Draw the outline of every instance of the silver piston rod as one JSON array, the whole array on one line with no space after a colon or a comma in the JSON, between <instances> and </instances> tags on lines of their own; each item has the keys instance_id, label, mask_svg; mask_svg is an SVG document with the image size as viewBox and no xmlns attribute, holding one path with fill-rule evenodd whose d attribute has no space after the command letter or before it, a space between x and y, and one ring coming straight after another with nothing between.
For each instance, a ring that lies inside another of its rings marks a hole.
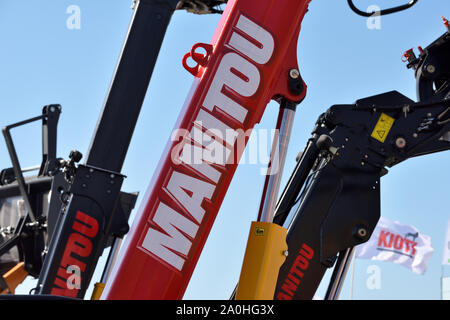
<instances>
[{"instance_id":1,"label":"silver piston rod","mask_svg":"<svg viewBox=\"0 0 450 320\"><path fill-rule=\"evenodd\" d=\"M276 132L273 140L271 154L261 201L260 209L258 217L258 221L267 222L272 222L276 204L278 199L278 195L284 166L289 142L295 115L295 109L297 104L283 99L280 105L280 109L277 122Z\"/></svg>"},{"instance_id":2,"label":"silver piston rod","mask_svg":"<svg viewBox=\"0 0 450 320\"><path fill-rule=\"evenodd\" d=\"M262 222L272 222L280 186L281 179L292 128L293 124L296 106L299 104L282 99L278 116L276 128L276 133L273 139L270 158L269 162L263 191L261 199L260 207L257 221ZM236 298L237 286L236 286L230 298L232 300Z\"/></svg>"}]
</instances>

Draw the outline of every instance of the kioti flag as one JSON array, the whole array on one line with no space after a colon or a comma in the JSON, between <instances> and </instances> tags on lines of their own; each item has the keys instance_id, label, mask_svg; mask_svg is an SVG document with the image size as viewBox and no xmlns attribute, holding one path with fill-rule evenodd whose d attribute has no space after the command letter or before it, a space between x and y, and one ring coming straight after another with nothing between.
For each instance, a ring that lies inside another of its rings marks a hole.
<instances>
[{"instance_id":1,"label":"kioti flag","mask_svg":"<svg viewBox=\"0 0 450 320\"><path fill-rule=\"evenodd\" d=\"M390 261L408 268L418 274L424 274L427 268L427 262L434 250L431 243L431 237L421 234L415 227L394 222L382 217L381 217L369 241L364 244L357 246L356 257L359 258L384 261Z\"/></svg>"}]
</instances>

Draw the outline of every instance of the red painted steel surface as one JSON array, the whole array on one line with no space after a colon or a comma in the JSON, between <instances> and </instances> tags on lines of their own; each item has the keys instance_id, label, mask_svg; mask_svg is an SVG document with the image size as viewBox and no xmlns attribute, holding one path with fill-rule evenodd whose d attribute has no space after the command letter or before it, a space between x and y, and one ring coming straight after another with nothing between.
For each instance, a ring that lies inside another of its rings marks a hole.
<instances>
[{"instance_id":1,"label":"red painted steel surface","mask_svg":"<svg viewBox=\"0 0 450 320\"><path fill-rule=\"evenodd\" d=\"M282 95L292 101L299 101L304 97L306 90L299 96L292 95L288 88L289 69L298 69L297 58L297 42L301 22L307 10L310 0L230 0L227 5L211 42L212 47L204 44L196 45L185 59L193 59L199 65L189 70L195 77L192 89L178 120L174 133L175 141L170 140L143 200L120 254L118 262L101 299L181 299L185 291L235 171L248 136L242 133L253 128L260 120L269 101ZM224 160L211 159L213 148L216 153L222 151L225 156ZM205 49L203 55L196 51L199 47ZM208 141L208 137L215 137Z\"/></svg>"}]
</instances>

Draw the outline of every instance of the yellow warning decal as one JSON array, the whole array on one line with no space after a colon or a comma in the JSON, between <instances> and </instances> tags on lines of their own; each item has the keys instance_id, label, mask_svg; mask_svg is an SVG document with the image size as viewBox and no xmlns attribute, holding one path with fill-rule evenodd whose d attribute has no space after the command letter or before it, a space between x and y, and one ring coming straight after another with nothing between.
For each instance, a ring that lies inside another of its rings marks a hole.
<instances>
[{"instance_id":1,"label":"yellow warning decal","mask_svg":"<svg viewBox=\"0 0 450 320\"><path fill-rule=\"evenodd\" d=\"M395 119L391 117L384 113L382 113L371 135L371 137L383 143L384 143L387 136L394 123Z\"/></svg>"},{"instance_id":2,"label":"yellow warning decal","mask_svg":"<svg viewBox=\"0 0 450 320\"><path fill-rule=\"evenodd\" d=\"M265 229L261 227L256 227L255 232L256 236L263 236L265 232Z\"/></svg>"}]
</instances>

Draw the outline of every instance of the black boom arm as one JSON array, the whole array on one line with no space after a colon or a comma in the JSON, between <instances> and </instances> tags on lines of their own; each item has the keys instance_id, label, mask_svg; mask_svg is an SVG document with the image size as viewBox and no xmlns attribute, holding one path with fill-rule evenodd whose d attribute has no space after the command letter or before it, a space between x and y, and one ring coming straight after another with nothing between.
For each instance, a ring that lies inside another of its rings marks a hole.
<instances>
[{"instance_id":1,"label":"black boom arm","mask_svg":"<svg viewBox=\"0 0 450 320\"><path fill-rule=\"evenodd\" d=\"M327 293L327 300L336 297L336 286L352 248L369 239L380 217L380 177L387 173L386 167L391 167L409 158L450 149L450 71L448 58L450 54L450 33L447 32L424 50L418 58L410 59L408 67L414 67L418 86L418 104L395 91L362 99L351 105L334 105L319 117L310 140L286 186L277 205L274 222L281 225L289 223L287 239L289 255L280 270L275 295L275 299L311 299L320 283L326 270L336 264L331 284Z\"/></svg>"}]
</instances>

